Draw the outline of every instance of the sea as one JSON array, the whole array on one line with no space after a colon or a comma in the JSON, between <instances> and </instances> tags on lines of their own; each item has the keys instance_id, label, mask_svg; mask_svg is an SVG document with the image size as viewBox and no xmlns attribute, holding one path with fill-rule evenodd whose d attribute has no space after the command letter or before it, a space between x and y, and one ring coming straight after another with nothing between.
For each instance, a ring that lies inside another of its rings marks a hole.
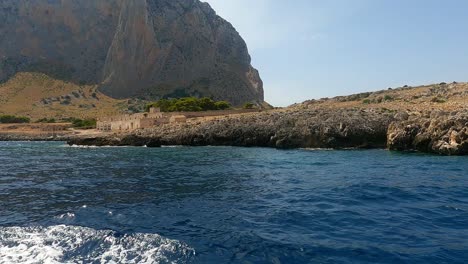
<instances>
[{"instance_id":1,"label":"sea","mask_svg":"<svg viewBox=\"0 0 468 264\"><path fill-rule=\"evenodd\" d=\"M187 147L171 146L160 148L128 147L71 147L62 142L0 142L0 263L256 263L468 263L468 157L448 157L415 153L392 152L384 150L281 150L262 148L211 147Z\"/></svg>"}]
</instances>

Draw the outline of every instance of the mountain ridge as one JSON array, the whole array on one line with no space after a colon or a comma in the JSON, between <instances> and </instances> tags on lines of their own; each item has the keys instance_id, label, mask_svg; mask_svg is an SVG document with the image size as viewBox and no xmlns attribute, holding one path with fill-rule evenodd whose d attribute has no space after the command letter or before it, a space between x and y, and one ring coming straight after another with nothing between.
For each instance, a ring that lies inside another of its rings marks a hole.
<instances>
[{"instance_id":1,"label":"mountain ridge","mask_svg":"<svg viewBox=\"0 0 468 264\"><path fill-rule=\"evenodd\" d=\"M6 81L18 72L41 72L58 79L74 82L78 84L97 85L99 90L105 94L118 99L135 97L152 99L182 95L209 96L219 100L227 100L236 105L249 101L264 102L263 84L257 70L251 66L251 60L246 44L231 24L220 17L216 13L208 4L195 0L137 0L133 1L111 0L84 1L80 0L21 0L17 1L5 0L0 3L0 34L8 36L8 40L0 42L0 81Z\"/></svg>"}]
</instances>

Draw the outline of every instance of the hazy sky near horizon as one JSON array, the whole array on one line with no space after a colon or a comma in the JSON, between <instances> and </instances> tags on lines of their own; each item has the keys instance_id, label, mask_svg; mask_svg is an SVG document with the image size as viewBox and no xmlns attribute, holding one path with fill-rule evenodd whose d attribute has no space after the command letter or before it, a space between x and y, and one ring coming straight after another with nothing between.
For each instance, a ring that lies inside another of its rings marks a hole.
<instances>
[{"instance_id":1,"label":"hazy sky near horizon","mask_svg":"<svg viewBox=\"0 0 468 264\"><path fill-rule=\"evenodd\" d=\"M296 0L289 1L279 0L205 0L216 10L218 14L233 24L247 43L252 59L252 65L259 70L264 83L266 100L276 106L284 106L309 99L334 96L401 86L458 81L468 81L468 1L464 0Z\"/></svg>"}]
</instances>

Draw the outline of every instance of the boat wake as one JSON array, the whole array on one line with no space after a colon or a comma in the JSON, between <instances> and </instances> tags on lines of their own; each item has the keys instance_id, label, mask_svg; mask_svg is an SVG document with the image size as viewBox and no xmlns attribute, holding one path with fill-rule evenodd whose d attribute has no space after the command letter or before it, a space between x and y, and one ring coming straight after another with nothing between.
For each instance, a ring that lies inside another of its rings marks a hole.
<instances>
[{"instance_id":1,"label":"boat wake","mask_svg":"<svg viewBox=\"0 0 468 264\"><path fill-rule=\"evenodd\" d=\"M195 251L187 245L178 241L165 238L156 234L147 234L139 233L127 235L108 230L97 230L90 228L74 226L59 225L48 227L8 227L0 228L0 263L188 263L195 255Z\"/></svg>"}]
</instances>

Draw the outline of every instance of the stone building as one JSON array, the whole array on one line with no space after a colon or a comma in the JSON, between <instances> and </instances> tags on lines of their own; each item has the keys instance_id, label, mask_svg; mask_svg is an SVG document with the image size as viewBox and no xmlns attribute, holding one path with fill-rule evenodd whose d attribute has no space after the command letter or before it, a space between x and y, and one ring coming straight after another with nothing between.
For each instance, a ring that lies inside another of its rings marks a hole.
<instances>
[{"instance_id":1,"label":"stone building","mask_svg":"<svg viewBox=\"0 0 468 264\"><path fill-rule=\"evenodd\" d=\"M172 123L184 123L190 120L196 120L197 118L220 117L237 114L241 114L253 112L258 112L258 110L231 110L215 111L193 112L185 112L165 113L161 112L159 108L150 108L149 113L142 113L122 115L109 117L99 118L97 121L97 129L101 131L114 131L118 132L131 131L138 129L153 127L154 126Z\"/></svg>"},{"instance_id":2,"label":"stone building","mask_svg":"<svg viewBox=\"0 0 468 264\"><path fill-rule=\"evenodd\" d=\"M174 115L172 116L171 116L169 120L171 124L172 123L185 123L187 121L187 117L184 115Z\"/></svg>"},{"instance_id":3,"label":"stone building","mask_svg":"<svg viewBox=\"0 0 468 264\"><path fill-rule=\"evenodd\" d=\"M99 118L97 122L97 129L103 131L131 131L137 129L150 127L170 122L170 117L162 113L159 108L151 108L148 113L142 113L122 115L102 118Z\"/></svg>"}]
</instances>

